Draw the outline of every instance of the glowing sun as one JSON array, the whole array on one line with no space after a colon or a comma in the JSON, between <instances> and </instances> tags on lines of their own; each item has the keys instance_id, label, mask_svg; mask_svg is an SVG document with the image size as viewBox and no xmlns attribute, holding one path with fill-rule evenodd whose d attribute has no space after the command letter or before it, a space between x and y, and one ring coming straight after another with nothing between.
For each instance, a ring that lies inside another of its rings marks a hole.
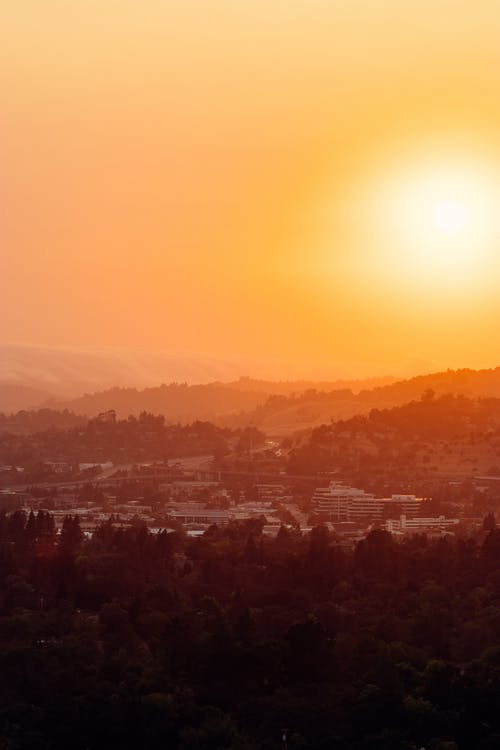
<instances>
[{"instance_id":1,"label":"glowing sun","mask_svg":"<svg viewBox=\"0 0 500 750\"><path fill-rule=\"evenodd\" d=\"M434 224L438 231L444 234L456 234L461 232L467 225L469 218L469 212L466 205L458 201L449 200L445 200L437 203L434 208L433 215Z\"/></svg>"},{"instance_id":2,"label":"glowing sun","mask_svg":"<svg viewBox=\"0 0 500 750\"><path fill-rule=\"evenodd\" d=\"M481 286L488 281L498 268L496 256L500 233L499 206L500 192L498 176L479 163L462 163L457 159L456 163L433 161L400 167L373 186L375 198L372 207L373 224L369 240L370 252L381 274L408 292L412 289L427 292L433 288L443 293L447 290L463 291Z\"/></svg>"}]
</instances>

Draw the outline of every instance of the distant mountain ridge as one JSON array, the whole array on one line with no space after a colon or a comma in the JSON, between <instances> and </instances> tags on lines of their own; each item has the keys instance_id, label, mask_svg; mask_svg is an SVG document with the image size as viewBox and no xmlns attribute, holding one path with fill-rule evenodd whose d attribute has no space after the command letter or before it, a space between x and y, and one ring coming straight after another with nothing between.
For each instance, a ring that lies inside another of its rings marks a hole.
<instances>
[{"instance_id":1,"label":"distant mountain ridge","mask_svg":"<svg viewBox=\"0 0 500 750\"><path fill-rule=\"evenodd\" d=\"M185 423L200 419L231 427L253 424L272 434L284 434L368 412L372 409L397 406L418 398L429 389L440 395L449 393L475 397L500 397L500 368L475 370L470 368L442 371L401 379L389 376L368 378L363 380L331 380L309 379L271 380L247 376L231 377L235 364L213 360L191 360L168 355L141 355L131 361L126 352L82 353L69 351L0 346L0 411L6 413L39 408L67 409L75 414L91 417L112 409L122 418L145 411L164 415L167 420ZM185 373L191 367L193 377L206 376L202 384L191 384L184 378L173 377L170 381L160 379L150 382L162 371ZM94 386L113 377L119 378L110 387Z\"/></svg>"},{"instance_id":2,"label":"distant mountain ridge","mask_svg":"<svg viewBox=\"0 0 500 750\"><path fill-rule=\"evenodd\" d=\"M170 383L205 384L222 383L239 391L250 391L267 395L274 393L288 393L314 387L326 390L347 386L359 389L352 378L345 382L330 378L330 372L341 372L343 367L316 366L310 363L287 363L275 361L259 361L249 357L199 354L178 354L166 352L148 352L123 349L79 349L5 345L0 345L0 410L8 412L39 407L46 404L50 398L59 403L66 402L87 394L119 389L147 389ZM362 380L359 386L369 388L391 382L396 378L381 377ZM282 371L293 384L274 382ZM252 403L243 402L241 408L252 408ZM253 376L241 378L242 373Z\"/></svg>"},{"instance_id":3,"label":"distant mountain ridge","mask_svg":"<svg viewBox=\"0 0 500 750\"><path fill-rule=\"evenodd\" d=\"M5 383L0 385L0 413L13 413L21 410L38 408L52 396L49 392L28 386L17 384Z\"/></svg>"},{"instance_id":4,"label":"distant mountain ridge","mask_svg":"<svg viewBox=\"0 0 500 750\"><path fill-rule=\"evenodd\" d=\"M474 370L470 368L454 369L422 375L418 375L408 379L397 381L387 385L383 385L367 391L362 391L359 395L360 401L365 397L370 398L374 396L378 399L390 401L396 399L402 403L419 396L426 390L431 389L437 394L453 393L462 395L478 397L500 397L500 367L495 368Z\"/></svg>"},{"instance_id":5,"label":"distant mountain ridge","mask_svg":"<svg viewBox=\"0 0 500 750\"><path fill-rule=\"evenodd\" d=\"M245 358L200 355L183 355L165 352L146 352L123 349L72 349L6 345L0 345L0 385L19 386L41 391L45 398L47 393L59 400L76 398L82 394L117 387L145 388L172 382L205 383L213 381L228 381L237 378L241 373L266 372L265 363L253 362Z\"/></svg>"},{"instance_id":6,"label":"distant mountain ridge","mask_svg":"<svg viewBox=\"0 0 500 750\"><path fill-rule=\"evenodd\" d=\"M291 473L308 474L318 471L336 471L362 486L373 486L372 482L386 482L401 486L406 482L428 482L440 476L458 479L473 476L491 477L500 475L500 399L493 397L473 398L460 394L437 395L428 388L421 397L400 405L374 409L366 414L328 424L324 424L294 435L288 468Z\"/></svg>"},{"instance_id":7,"label":"distant mountain ridge","mask_svg":"<svg viewBox=\"0 0 500 750\"><path fill-rule=\"evenodd\" d=\"M394 382L386 382L391 378L362 381L338 381L315 383L304 381L277 382L254 380L246 377L227 383L215 382L202 385L173 384L140 390L133 388L115 388L83 396L69 401L51 404L52 408L66 408L76 413L91 416L113 408L121 417L146 411L164 414L168 420L187 422L196 419L204 419L232 427L253 424L269 432L288 432L368 412L373 408L397 406L419 398L427 391L433 391L436 395L451 394L475 397L500 397L500 368L485 370L462 369L445 371Z\"/></svg>"},{"instance_id":8,"label":"distant mountain ridge","mask_svg":"<svg viewBox=\"0 0 500 750\"><path fill-rule=\"evenodd\" d=\"M427 391L432 391L438 396L447 394L468 396L473 398L500 397L500 367L490 369L475 370L467 368L421 375L368 389L363 389L356 393L348 389L330 392L306 391L298 396L285 398L272 396L250 416L252 422L265 431L277 433L289 432L368 413L371 409L399 406L419 398Z\"/></svg>"},{"instance_id":9,"label":"distant mountain ridge","mask_svg":"<svg viewBox=\"0 0 500 750\"><path fill-rule=\"evenodd\" d=\"M50 401L51 408L65 409L90 416L113 409L122 417L146 411L164 414L167 419L186 422L198 419L223 422L232 416L251 413L271 396L282 396L286 398L295 393L299 394L310 389L327 388L335 392L340 388L353 388L358 391L364 388L392 381L391 377L379 378L372 378L360 381L336 381L316 383L312 381L271 381L257 380L247 377L242 377L237 380L225 383L221 382L214 382L198 385L189 385L185 383L172 383L146 389L126 388L114 388L62 402Z\"/></svg>"}]
</instances>

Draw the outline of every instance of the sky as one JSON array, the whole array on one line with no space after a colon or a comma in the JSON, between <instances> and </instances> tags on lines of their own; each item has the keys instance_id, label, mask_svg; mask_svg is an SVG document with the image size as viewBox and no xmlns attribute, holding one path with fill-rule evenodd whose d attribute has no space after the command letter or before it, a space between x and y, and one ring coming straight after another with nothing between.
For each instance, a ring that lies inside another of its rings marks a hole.
<instances>
[{"instance_id":1,"label":"sky","mask_svg":"<svg viewBox=\"0 0 500 750\"><path fill-rule=\"evenodd\" d=\"M162 0L19 0L3 3L0 31L0 235L3 268L0 277L1 344L216 354L285 362L327 365L333 377L398 371L415 361L438 367L487 367L499 365L495 343L500 313L500 51L500 2L491 0Z\"/></svg>"}]
</instances>

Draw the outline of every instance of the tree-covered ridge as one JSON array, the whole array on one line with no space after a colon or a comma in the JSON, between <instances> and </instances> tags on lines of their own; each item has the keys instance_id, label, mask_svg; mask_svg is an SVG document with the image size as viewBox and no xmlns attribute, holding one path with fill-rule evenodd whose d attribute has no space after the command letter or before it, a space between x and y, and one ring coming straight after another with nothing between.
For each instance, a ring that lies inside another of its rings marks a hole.
<instances>
[{"instance_id":1,"label":"tree-covered ridge","mask_svg":"<svg viewBox=\"0 0 500 750\"><path fill-rule=\"evenodd\" d=\"M52 428L27 434L15 434L8 432L0 433L0 463L25 466L29 469L45 461L66 461L70 463L112 461L117 464L145 460L162 460L188 455L225 454L230 440L238 441L245 430L231 430L217 427L210 422L196 421L191 424L169 424L162 415L143 413L137 418L133 416L122 420L117 419L114 412L108 412L67 429Z\"/></svg>"},{"instance_id":2,"label":"tree-covered ridge","mask_svg":"<svg viewBox=\"0 0 500 750\"><path fill-rule=\"evenodd\" d=\"M279 750L284 729L290 750L336 748L343 750L416 750L422 747L438 750L493 750L500 740L497 700L500 677L498 635L500 624L500 532L495 529L474 539L430 541L420 536L398 544L385 532L375 530L351 553L342 550L323 527L317 527L308 538L282 528L275 541L262 536L260 522L233 523L194 541L176 533L152 535L142 525L123 530L107 522L88 540L83 539L76 519L68 517L57 539L48 514L26 515L19 513L0 517L0 734L4 747L22 750L107 748Z\"/></svg>"},{"instance_id":3,"label":"tree-covered ridge","mask_svg":"<svg viewBox=\"0 0 500 750\"><path fill-rule=\"evenodd\" d=\"M384 469L400 471L408 477L416 473L421 477L432 468L452 474L493 473L496 465L500 463L500 399L492 398L473 399L449 394L438 397L429 389L417 400L395 407L383 409L372 409L369 413L319 426L295 441L289 460L289 469L293 474L338 469L350 472L356 467L383 473Z\"/></svg>"},{"instance_id":4,"label":"tree-covered ridge","mask_svg":"<svg viewBox=\"0 0 500 750\"><path fill-rule=\"evenodd\" d=\"M423 393L433 391L437 397L445 395L465 396L471 398L500 398L500 368L486 370L452 370L424 375L368 388L353 388L346 384L342 387L328 389L318 385L290 393L273 393L250 414L237 416L240 421L245 418L267 430L285 430L289 432L298 428L316 426L323 422L346 420L355 416L368 413L373 409L381 409L401 405L420 398Z\"/></svg>"},{"instance_id":5,"label":"tree-covered ridge","mask_svg":"<svg viewBox=\"0 0 500 750\"><path fill-rule=\"evenodd\" d=\"M359 414L368 414L371 409L381 409L393 406L398 406L419 398L423 393L432 391L438 396L448 395L465 396L471 398L500 398L500 368L485 370L452 370L419 376L383 385L357 390L347 387L331 390L311 388L288 395L284 394L273 394L261 405L256 408L252 417L253 423L268 427L276 426L311 425L324 421L347 419Z\"/></svg>"},{"instance_id":6,"label":"tree-covered ridge","mask_svg":"<svg viewBox=\"0 0 500 750\"><path fill-rule=\"evenodd\" d=\"M500 397L500 368L479 370L465 369L444 371L395 381L391 377L360 380L310 382L306 381L265 381L242 377L236 381L189 385L185 383L173 383L143 389L131 388L113 388L84 395L77 399L56 404L57 408L66 408L79 414L93 416L113 408L121 418L130 414L137 416L144 411L164 414L173 421L190 422L197 419L213 421L220 425L233 426L257 425L266 430L280 428L291 429L349 417L377 408L399 405L420 397L422 393L430 389L438 395L451 394L473 397Z\"/></svg>"},{"instance_id":7,"label":"tree-covered ridge","mask_svg":"<svg viewBox=\"0 0 500 750\"><path fill-rule=\"evenodd\" d=\"M228 382L214 382L195 384L176 382L141 389L130 387L117 387L85 394L79 398L59 403L57 408L68 408L76 412L94 416L103 411L114 409L120 417L132 414L138 416L140 412L145 411L170 415L174 420L189 421L196 419L222 419L242 413L250 413L265 402L268 397L277 396L287 397L293 394L300 394L307 391L324 392L347 390L357 392L393 382L393 377L377 377L360 380L313 381L303 380L275 381L241 377L237 380Z\"/></svg>"},{"instance_id":8,"label":"tree-covered ridge","mask_svg":"<svg viewBox=\"0 0 500 750\"><path fill-rule=\"evenodd\" d=\"M380 431L392 431L400 436L414 436L420 438L428 438L434 436L449 438L466 433L496 430L500 425L500 399L490 398L473 399L460 395L447 394L437 397L433 390L428 390L418 399L396 407L384 409L372 409L369 414L338 422L332 426L332 432L340 433L344 431L363 431L368 434ZM318 432L313 432L314 437L318 436Z\"/></svg>"},{"instance_id":9,"label":"tree-covered ridge","mask_svg":"<svg viewBox=\"0 0 500 750\"><path fill-rule=\"evenodd\" d=\"M56 410L92 417L113 409L121 419L131 414L137 417L143 412L163 414L169 421L187 423L197 420L212 421L220 426L237 427L252 425L260 426L264 431L292 431L301 427L318 425L331 420L347 419L358 414L366 414L373 408L383 408L400 405L420 397L422 393L432 389L438 397L446 394L463 395L474 398L500 398L500 368L485 370L450 370L397 381L390 377L348 381L265 381L244 377L232 382L216 382L192 385L176 382L148 388L116 387L83 395L79 398L61 402L49 402L50 409L39 410L40 417L56 419ZM26 411L22 419L14 419L13 431L26 431ZM10 418L0 415L0 427Z\"/></svg>"},{"instance_id":10,"label":"tree-covered ridge","mask_svg":"<svg viewBox=\"0 0 500 750\"><path fill-rule=\"evenodd\" d=\"M79 415L67 410L60 411L48 408L44 408L33 410L21 410L17 412L9 414L0 413L0 433L21 434L41 432L46 430L55 429L67 429L85 424L88 420L85 416Z\"/></svg>"}]
</instances>

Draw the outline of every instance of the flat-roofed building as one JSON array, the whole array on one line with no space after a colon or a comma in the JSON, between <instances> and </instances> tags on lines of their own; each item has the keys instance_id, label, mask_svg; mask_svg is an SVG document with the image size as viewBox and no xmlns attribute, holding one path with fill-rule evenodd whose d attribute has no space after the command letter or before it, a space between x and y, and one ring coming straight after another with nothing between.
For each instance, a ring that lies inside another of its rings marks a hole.
<instances>
[{"instance_id":1,"label":"flat-roofed building","mask_svg":"<svg viewBox=\"0 0 500 750\"><path fill-rule=\"evenodd\" d=\"M435 517L428 517L408 518L402 514L399 519L388 519L385 523L385 529L392 533L410 534L440 531L448 531L459 523L459 518L447 518L443 516Z\"/></svg>"},{"instance_id":2,"label":"flat-roofed building","mask_svg":"<svg viewBox=\"0 0 500 750\"><path fill-rule=\"evenodd\" d=\"M389 500L389 501L401 508L401 513L405 515L408 518L418 516L420 512L423 501L423 498L418 498L413 494L393 494Z\"/></svg>"},{"instance_id":3,"label":"flat-roofed building","mask_svg":"<svg viewBox=\"0 0 500 750\"><path fill-rule=\"evenodd\" d=\"M331 521L353 521L365 519L376 520L381 520L392 515L398 519L403 512L407 518L418 516L420 511L422 500L414 495L404 494L395 494L388 498L377 498L372 493L368 493L361 489L345 486L332 480L327 488L317 488L312 499L314 512Z\"/></svg>"},{"instance_id":4,"label":"flat-roofed building","mask_svg":"<svg viewBox=\"0 0 500 750\"><path fill-rule=\"evenodd\" d=\"M233 516L225 510L215 510L204 508L194 508L190 509L175 510L169 509L166 514L167 518L184 524L228 524Z\"/></svg>"},{"instance_id":5,"label":"flat-roofed building","mask_svg":"<svg viewBox=\"0 0 500 750\"><path fill-rule=\"evenodd\" d=\"M349 521L353 516L368 515L374 512L378 515L380 501L377 501L374 495L357 488L349 487L340 484L332 480L327 488L317 488L312 499L313 508L315 512L329 520L336 521Z\"/></svg>"}]
</instances>

